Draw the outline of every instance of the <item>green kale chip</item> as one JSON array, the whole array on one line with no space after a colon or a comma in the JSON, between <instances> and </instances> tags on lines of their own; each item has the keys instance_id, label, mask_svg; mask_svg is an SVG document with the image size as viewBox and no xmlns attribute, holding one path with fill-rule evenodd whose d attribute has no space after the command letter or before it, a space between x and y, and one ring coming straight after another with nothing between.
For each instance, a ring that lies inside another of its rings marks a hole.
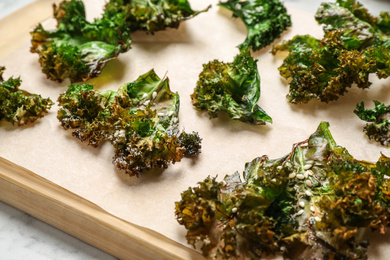
<instances>
[{"instance_id":1,"label":"green kale chip","mask_svg":"<svg viewBox=\"0 0 390 260\"><path fill-rule=\"evenodd\" d=\"M82 0L64 0L58 6L53 4L54 16L57 21L57 28L53 30L46 30L40 23L31 33L31 52L39 54L39 61L43 72L49 79L60 82L68 78L73 82L81 82L98 76L101 72L107 62L115 58L121 53L128 51L131 46L131 39L130 32L125 23L125 18L122 13L111 10L105 12L100 19L96 19L91 23L86 20L85 8Z\"/></svg>"},{"instance_id":2,"label":"green kale chip","mask_svg":"<svg viewBox=\"0 0 390 260\"><path fill-rule=\"evenodd\" d=\"M196 132L190 134L178 131L179 117L179 94L171 92L168 78L160 79L152 69L133 82L125 84L116 91L95 91L92 84L71 84L66 92L60 95L58 100L60 107L57 117L61 122L64 129L73 129L72 135L82 141L87 141L89 145L96 147L103 141L109 141L115 148L113 163L119 169L129 174L138 176L140 172L153 168L167 168L169 163L179 162L186 155L195 155L199 153L201 139Z\"/></svg>"},{"instance_id":3,"label":"green kale chip","mask_svg":"<svg viewBox=\"0 0 390 260\"><path fill-rule=\"evenodd\" d=\"M31 94L24 90L19 89L22 82L20 78L14 78L12 77L7 80L3 80L3 73L6 67L0 66L0 120L3 119L12 123L12 124L25 125L29 124L44 116L46 114L53 104L53 102L48 98L46 99L37 94Z\"/></svg>"},{"instance_id":4,"label":"green kale chip","mask_svg":"<svg viewBox=\"0 0 390 260\"><path fill-rule=\"evenodd\" d=\"M154 32L168 28L179 28L180 22L194 17L200 13L208 10L211 6L201 11L196 11L192 10L188 1L186 0L109 0L105 6L106 10L114 10L124 14L126 20L126 24L132 32L140 30L153 34Z\"/></svg>"},{"instance_id":5,"label":"green kale chip","mask_svg":"<svg viewBox=\"0 0 390 260\"><path fill-rule=\"evenodd\" d=\"M254 51L258 50L272 43L276 39L280 37L281 33L287 29L287 27L291 26L291 20L283 3L278 0L228 0L225 2L220 2L219 5L228 9L233 12L233 17L239 17L245 25L247 30L247 36L244 42L237 47L240 49L249 47Z\"/></svg>"},{"instance_id":6,"label":"green kale chip","mask_svg":"<svg viewBox=\"0 0 390 260\"><path fill-rule=\"evenodd\" d=\"M291 39L273 47L273 55L279 51L289 51L288 55L279 69L281 76L289 80L290 89L287 97L290 103L307 103L313 99L318 99L323 102L336 101L340 95L344 95L354 83L360 88L369 88L371 84L369 80L369 74L376 73L379 78L386 78L390 76L390 33L387 22L389 13L382 12L380 18L372 17L362 5L354 0L337 0L336 3L323 3L317 12L315 18L319 23L324 25L325 36L321 39L317 39L309 35L298 35Z\"/></svg>"},{"instance_id":7,"label":"green kale chip","mask_svg":"<svg viewBox=\"0 0 390 260\"><path fill-rule=\"evenodd\" d=\"M208 111L210 118L218 117L218 111L226 111L232 119L239 120L246 123L260 125L267 122L272 123L272 119L266 113L257 103L260 97L260 76L257 67L257 60L252 57L248 48L242 50L234 59L232 63L226 63L215 60L203 65L203 71L200 73L198 81L193 94L191 94L192 102L196 109L202 111Z\"/></svg>"},{"instance_id":8,"label":"green kale chip","mask_svg":"<svg viewBox=\"0 0 390 260\"><path fill-rule=\"evenodd\" d=\"M282 254L285 259L367 259L368 241L358 239L361 229L377 230L384 235L389 224L390 210L390 158L382 155L377 163L357 160L344 148L337 145L330 132L328 122L321 122L317 130L305 141L295 144L291 152L280 159L270 159L266 156L259 157L246 164L242 182L239 172L227 176L221 181L209 176L196 187L188 189L181 194L181 200L175 203L175 212L178 222L187 229L186 241L193 246L201 242L203 254L211 259L258 259L267 255Z\"/></svg>"},{"instance_id":9,"label":"green kale chip","mask_svg":"<svg viewBox=\"0 0 390 260\"><path fill-rule=\"evenodd\" d=\"M374 140L380 143L384 146L388 146L390 142L390 106L387 106L382 103L378 101L374 101L375 107L371 109L365 109L364 105L364 101L360 102L362 103L356 105L354 112L361 120L368 122L362 131L368 136L370 140Z\"/></svg>"},{"instance_id":10,"label":"green kale chip","mask_svg":"<svg viewBox=\"0 0 390 260\"><path fill-rule=\"evenodd\" d=\"M272 53L282 50L288 50L289 54L279 68L280 75L290 81L289 85L290 87L287 98L292 104L307 103L313 99L318 99L323 102L327 102L336 100L348 90L354 82L359 88L368 88L370 85L369 78L369 74L375 71L376 65L375 59L368 57L365 53L358 50L347 50L344 46L341 40L341 31L336 30L327 33L321 41L309 35L300 35L296 36L292 39L274 47Z\"/></svg>"}]
</instances>

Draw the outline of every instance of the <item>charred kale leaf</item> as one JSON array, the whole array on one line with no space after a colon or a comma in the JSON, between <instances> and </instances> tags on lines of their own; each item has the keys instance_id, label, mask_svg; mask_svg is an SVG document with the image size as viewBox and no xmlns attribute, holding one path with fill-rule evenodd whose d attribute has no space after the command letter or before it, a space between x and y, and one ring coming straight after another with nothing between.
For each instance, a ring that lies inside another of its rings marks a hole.
<instances>
[{"instance_id":1,"label":"charred kale leaf","mask_svg":"<svg viewBox=\"0 0 390 260\"><path fill-rule=\"evenodd\" d=\"M176 208L175 212L178 222L187 228L186 238L189 244L195 245L201 240L203 254L208 257L220 259L258 259L267 255L281 254L287 259L367 259L367 240L358 240L358 233L361 228L377 230L384 235L389 224L390 188L390 158L382 155L376 164L354 159L345 148L337 145L330 132L328 122L321 122L316 132L307 140L294 145L291 152L282 158L272 160L265 156L259 157L246 164L242 182L239 172L227 176L221 181L217 181L215 177L208 177L196 187L188 189L181 194L182 199L175 204Z\"/></svg>"},{"instance_id":2,"label":"charred kale leaf","mask_svg":"<svg viewBox=\"0 0 390 260\"><path fill-rule=\"evenodd\" d=\"M296 36L292 39L274 47L272 51L273 55L279 51L289 51L288 55L279 69L281 76L289 80L290 89L287 98L292 103L306 103L313 99L318 99L323 102L336 101L340 95L344 95L354 83L360 88L368 88L370 84L369 75L375 72L380 79L390 76L390 28L388 22L389 13L382 12L379 18L371 16L363 6L354 0L337 0L336 3L323 3L317 12L315 18L319 23L324 25L324 39L317 39L309 35Z\"/></svg>"},{"instance_id":3,"label":"charred kale leaf","mask_svg":"<svg viewBox=\"0 0 390 260\"><path fill-rule=\"evenodd\" d=\"M378 101L374 101L375 107L371 109L364 109L364 100L359 105L358 103L354 112L359 118L370 123L367 123L363 130L370 140L374 140L380 143L385 146L388 146L390 142L390 106L387 106L382 103Z\"/></svg>"},{"instance_id":4,"label":"charred kale leaf","mask_svg":"<svg viewBox=\"0 0 390 260\"><path fill-rule=\"evenodd\" d=\"M178 130L179 117L179 95L170 91L168 78L159 79L153 69L145 74L140 76L136 81L122 85L118 91L101 91L93 90L93 84L72 84L65 93L61 94L58 101L61 107L57 116L65 129L73 129L73 135L82 141L86 141L95 148L103 141L109 141L115 148L115 154L113 160L114 165L119 169L124 170L131 175L137 175L141 172L153 168L167 168L169 163L179 162L186 155L195 155L200 152L201 140L197 133L187 134Z\"/></svg>"},{"instance_id":5,"label":"charred kale leaf","mask_svg":"<svg viewBox=\"0 0 390 260\"><path fill-rule=\"evenodd\" d=\"M192 95L191 96L193 104L197 110L204 111L208 111L210 118L218 117L218 111L224 111L228 113L231 118L242 121L249 124L264 124L267 122L273 123L271 117L267 115L265 111L257 105L260 95L260 76L257 67L257 61L251 56L248 47L235 57L233 62L226 63L215 60L203 65L203 71L199 74L199 79Z\"/></svg>"},{"instance_id":6,"label":"charred kale leaf","mask_svg":"<svg viewBox=\"0 0 390 260\"><path fill-rule=\"evenodd\" d=\"M39 54L39 62L43 71L49 79L60 82L68 78L73 82L77 82L84 81L99 75L107 62L115 58L121 53L128 51L131 45L131 41L130 32L125 23L125 17L120 13L115 10L110 10L105 12L100 19L95 19L92 24L86 20L84 3L80 0L64 0L58 6L53 4L54 16L57 21L57 28L53 30L46 30L40 23L31 33L32 37L31 44L32 42L31 52Z\"/></svg>"},{"instance_id":7,"label":"charred kale leaf","mask_svg":"<svg viewBox=\"0 0 390 260\"><path fill-rule=\"evenodd\" d=\"M229 1L219 3L219 5L228 9L233 12L233 17L237 17L241 19L245 25L247 30L247 36L244 42L237 47L240 49L249 47L254 51L258 50L272 43L276 39L280 37L281 33L287 29L287 27L291 26L291 19L287 12L287 11L282 2L278 0L247 0L243 1L239 0L227 0Z\"/></svg>"},{"instance_id":8,"label":"charred kale leaf","mask_svg":"<svg viewBox=\"0 0 390 260\"><path fill-rule=\"evenodd\" d=\"M199 14L199 13L207 11L209 7L201 11L196 11L192 10L187 0L114 0L110 0L106 5L106 10L114 10L122 13L126 19L126 24L132 32L140 30L153 34L154 32L168 28L178 28L181 21L189 19Z\"/></svg>"},{"instance_id":9,"label":"charred kale leaf","mask_svg":"<svg viewBox=\"0 0 390 260\"><path fill-rule=\"evenodd\" d=\"M53 102L48 98L46 99L37 94L30 94L29 92L19 89L22 82L20 78L14 78L12 77L7 80L3 80L3 73L6 67L0 67L0 120L3 119L12 123L12 124L25 125L33 122L42 117L46 114L53 104Z\"/></svg>"}]
</instances>

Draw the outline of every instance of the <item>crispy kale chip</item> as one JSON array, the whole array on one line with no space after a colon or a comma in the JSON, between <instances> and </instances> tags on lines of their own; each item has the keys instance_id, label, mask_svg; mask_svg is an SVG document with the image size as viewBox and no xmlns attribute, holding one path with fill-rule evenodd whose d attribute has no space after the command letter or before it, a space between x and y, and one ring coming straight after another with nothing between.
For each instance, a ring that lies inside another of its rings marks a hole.
<instances>
[{"instance_id":1,"label":"crispy kale chip","mask_svg":"<svg viewBox=\"0 0 390 260\"><path fill-rule=\"evenodd\" d=\"M5 67L0 66L0 120L3 119L12 123L13 124L24 125L29 124L44 116L46 114L53 104L53 102L48 98L46 99L37 94L30 94L29 92L19 89L22 82L20 78L14 78L12 77L7 80L3 80L3 74Z\"/></svg>"},{"instance_id":2,"label":"crispy kale chip","mask_svg":"<svg viewBox=\"0 0 390 260\"><path fill-rule=\"evenodd\" d=\"M359 105L358 103L354 112L359 118L367 122L368 122L362 131L368 136L370 140L374 140L380 143L385 146L388 146L390 143L390 106L387 106L382 103L378 101L374 101L375 107L371 109L365 109L364 104L363 100Z\"/></svg>"},{"instance_id":3,"label":"crispy kale chip","mask_svg":"<svg viewBox=\"0 0 390 260\"><path fill-rule=\"evenodd\" d=\"M390 76L390 34L388 21L389 13L382 12L379 18L371 16L363 6L354 0L337 0L336 3L323 3L317 12L315 18L319 23L324 25L324 39L317 39L309 35L298 35L291 39L273 47L273 55L279 51L289 51L288 55L279 69L281 76L289 80L290 89L287 98L292 103L306 103L313 99L318 99L323 102L335 101L342 95L354 84L361 88L369 88L370 84L369 77L370 73L376 73L379 78L385 78Z\"/></svg>"},{"instance_id":4,"label":"crispy kale chip","mask_svg":"<svg viewBox=\"0 0 390 260\"><path fill-rule=\"evenodd\" d=\"M287 259L367 259L368 240L358 240L358 232L362 229L373 229L384 235L389 224L390 188L390 158L382 155L376 164L354 159L345 148L337 145L330 132L328 122L321 122L317 130L305 141L294 145L292 151L284 157L272 160L265 156L259 157L246 164L242 181L239 172L227 176L221 181L217 181L215 177L208 177L196 187L188 189L181 194L182 199L175 204L176 208L175 212L178 222L187 228L187 241L194 246L201 241L203 254L208 257L218 259L258 259L267 255L281 254Z\"/></svg>"},{"instance_id":5,"label":"crispy kale chip","mask_svg":"<svg viewBox=\"0 0 390 260\"><path fill-rule=\"evenodd\" d=\"M232 119L236 119L249 124L264 124L267 122L272 123L272 119L266 113L257 103L260 97L260 76L257 67L257 61L251 56L248 47L235 57L233 62L226 63L215 60L203 65L203 71L199 74L199 79L192 95L191 94L192 102L196 109L202 111L208 111L210 118L218 117L218 111L226 111Z\"/></svg>"},{"instance_id":6,"label":"crispy kale chip","mask_svg":"<svg viewBox=\"0 0 390 260\"><path fill-rule=\"evenodd\" d=\"M237 47L240 49L249 47L254 51L258 50L272 43L276 39L280 37L281 33L287 29L287 27L291 26L291 19L287 12L287 11L282 2L278 0L228 0L225 2L220 2L219 5L228 9L233 12L233 17L239 17L245 25L247 30L247 36L244 42Z\"/></svg>"},{"instance_id":7,"label":"crispy kale chip","mask_svg":"<svg viewBox=\"0 0 390 260\"><path fill-rule=\"evenodd\" d=\"M115 148L115 154L113 160L114 165L119 169L131 175L137 175L141 172L153 168L167 168L169 163L179 162L186 155L194 155L199 154L201 138L194 132L190 134L178 131L179 115L179 94L171 92L168 78L159 79L153 69L145 74L140 76L136 81L122 85L118 91L95 91L92 84L72 84L65 93L61 94L58 101L61 107L57 116L64 128L73 130L73 135L82 141L87 141L89 145L96 147L103 141L109 141Z\"/></svg>"},{"instance_id":8,"label":"crispy kale chip","mask_svg":"<svg viewBox=\"0 0 390 260\"><path fill-rule=\"evenodd\" d=\"M281 76L289 80L290 89L287 98L292 104L307 103L313 99L318 99L323 102L327 102L337 100L340 95L343 95L355 82L359 88L368 88L370 85L369 79L369 74L375 71L376 64L375 59L368 57L365 53L358 50L348 50L344 48L341 39L341 31L329 31L321 41L309 35L299 35L288 41L274 47L272 53L282 50L288 50L289 54L279 68Z\"/></svg>"},{"instance_id":9,"label":"crispy kale chip","mask_svg":"<svg viewBox=\"0 0 390 260\"><path fill-rule=\"evenodd\" d=\"M100 19L96 19L91 23L86 20L85 8L82 0L64 0L58 6L53 4L54 16L57 21L57 28L53 30L46 30L40 23L31 33L32 37L31 44L32 42L31 52L39 54L39 61L43 72L49 79L60 82L68 78L73 82L81 82L98 76L101 72L107 62L115 58L121 53L128 51L131 45L131 41L130 32L125 23L125 17L120 13L113 10L106 11Z\"/></svg>"},{"instance_id":10,"label":"crispy kale chip","mask_svg":"<svg viewBox=\"0 0 390 260\"><path fill-rule=\"evenodd\" d=\"M183 21L192 18L202 12L207 11L210 7L200 11L196 11L192 10L188 1L186 0L115 0L111 0L105 5L106 10L114 10L124 14L126 20L126 24L132 32L140 30L153 34L154 32L168 28L178 28L181 21Z\"/></svg>"}]
</instances>

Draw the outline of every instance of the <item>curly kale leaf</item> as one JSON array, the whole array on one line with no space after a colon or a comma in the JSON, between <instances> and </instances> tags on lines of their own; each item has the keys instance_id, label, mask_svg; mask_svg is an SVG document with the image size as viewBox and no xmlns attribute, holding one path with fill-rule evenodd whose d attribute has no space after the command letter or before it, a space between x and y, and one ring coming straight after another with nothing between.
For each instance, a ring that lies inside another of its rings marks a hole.
<instances>
[{"instance_id":1,"label":"curly kale leaf","mask_svg":"<svg viewBox=\"0 0 390 260\"><path fill-rule=\"evenodd\" d=\"M0 120L3 119L12 123L13 124L24 125L29 124L44 116L46 114L53 104L53 102L48 98L46 99L37 94L32 94L26 91L19 89L22 82L20 78L14 78L12 77L7 80L3 80L3 74L5 67L0 66Z\"/></svg>"},{"instance_id":2,"label":"curly kale leaf","mask_svg":"<svg viewBox=\"0 0 390 260\"><path fill-rule=\"evenodd\" d=\"M369 78L369 74L375 71L376 65L375 59L358 50L347 50L340 39L340 35L341 31L337 30L326 33L321 41L309 35L300 36L296 36L292 39L274 47L273 50L274 55L278 51L285 50L289 51L289 55L285 59L283 63L279 68L281 76L289 80L290 89L287 97L290 102L295 104L300 103L307 103L313 99L318 99L323 102L327 102L337 100L340 95L344 95L354 82L360 88L368 88L370 85Z\"/></svg>"},{"instance_id":3,"label":"curly kale leaf","mask_svg":"<svg viewBox=\"0 0 390 260\"><path fill-rule=\"evenodd\" d=\"M316 15L317 22L324 25L325 36L321 39L317 39L309 35L298 35L291 39L273 47L272 53L274 54L279 51L288 51L288 55L279 69L281 76L289 80L290 89L287 97L290 103L306 103L313 99L318 99L323 102L336 101L340 95L344 95L354 83L360 88L369 88L371 84L369 80L369 75L375 72L380 79L390 76L390 34L386 29L385 21L386 13L381 14L382 19L371 16L363 6L354 0L340 0L335 3L323 3Z\"/></svg>"},{"instance_id":4,"label":"curly kale leaf","mask_svg":"<svg viewBox=\"0 0 390 260\"><path fill-rule=\"evenodd\" d=\"M191 134L184 132L182 132L178 137L182 147L186 148L185 149L184 155L188 156L192 156L196 155L200 152L201 148L201 143L202 139L200 137L197 132L192 132Z\"/></svg>"},{"instance_id":5,"label":"curly kale leaf","mask_svg":"<svg viewBox=\"0 0 390 260\"><path fill-rule=\"evenodd\" d=\"M242 180L238 172L227 176L221 181L210 177L199 183L198 187L190 188L181 194L182 199L175 203L175 212L178 222L187 228L187 240L192 246L202 241L202 251L205 256L215 259L258 259L267 255L282 254L285 259L367 259L368 240L358 240L358 230L363 228L377 230L384 235L389 224L390 188L390 158L382 155L376 164L354 159L345 148L337 145L330 132L328 122L321 122L317 130L306 140L294 145L292 151L284 157L272 160L265 156L259 157L246 164Z\"/></svg>"},{"instance_id":6,"label":"curly kale leaf","mask_svg":"<svg viewBox=\"0 0 390 260\"><path fill-rule=\"evenodd\" d=\"M203 71L199 74L199 79L192 95L191 96L193 104L197 110L204 111L208 111L210 118L218 117L218 111L226 111L232 119L238 120L250 124L264 124L268 122L272 123L272 119L266 113L257 103L260 97L260 76L257 67L257 61L250 54L249 49L245 49L238 54L231 63L226 63L215 60L203 65Z\"/></svg>"},{"instance_id":7,"label":"curly kale leaf","mask_svg":"<svg viewBox=\"0 0 390 260\"><path fill-rule=\"evenodd\" d=\"M169 163L179 162L186 155L195 155L199 153L201 148L201 139L196 132L190 134L178 131L179 118L179 94L170 91L168 78L160 79L152 69L134 81L121 86L118 91L95 91L92 84L72 84L65 93L61 94L58 101L61 107L58 112L58 118L65 129L72 129L74 136L82 141L86 141L95 148L103 141L109 141L115 148L113 163L119 169L131 175L137 175L141 172L153 168L167 168Z\"/></svg>"},{"instance_id":8,"label":"curly kale leaf","mask_svg":"<svg viewBox=\"0 0 390 260\"><path fill-rule=\"evenodd\" d=\"M336 30L343 30L342 39L348 50L349 49L360 49L377 44L381 44L389 47L390 40L390 36L389 32L383 24L385 17L390 14L386 12L382 12L380 18L372 16L366 8L362 4L355 0L338 0L334 3L322 3L315 16L318 23L324 25L323 29L326 32Z\"/></svg>"},{"instance_id":9,"label":"curly kale leaf","mask_svg":"<svg viewBox=\"0 0 390 260\"><path fill-rule=\"evenodd\" d=\"M78 82L87 80L96 77L100 74L107 62L115 58L121 53L128 51L131 45L131 41L130 32L125 23L125 17L120 13L113 10L106 11L101 18L95 20L91 23L86 20L84 4L81 0L64 0L58 6L53 4L54 12L54 16L57 21L57 28L53 30L47 30L40 24L31 32L32 40L31 52L39 54L39 61L43 72L49 79L60 82L68 78L73 82Z\"/></svg>"},{"instance_id":10,"label":"curly kale leaf","mask_svg":"<svg viewBox=\"0 0 390 260\"><path fill-rule=\"evenodd\" d=\"M247 31L247 36L244 42L237 47L241 49L249 47L254 51L258 50L272 43L276 39L280 37L281 33L287 29L287 27L291 26L291 19L287 12L287 11L282 2L278 0L248 0L244 1L238 0L227 0L229 1L219 3L219 5L233 12L233 17L237 17L241 19L246 27Z\"/></svg>"},{"instance_id":11,"label":"curly kale leaf","mask_svg":"<svg viewBox=\"0 0 390 260\"><path fill-rule=\"evenodd\" d=\"M207 11L210 7L200 11L196 11L192 10L188 1L186 0L170 0L172 1L164 0L111 0L105 5L106 10L115 10L123 14L126 19L126 24L132 32L140 30L153 34L154 32L168 28L178 28L182 20L183 21L192 18L200 13Z\"/></svg>"},{"instance_id":12,"label":"curly kale leaf","mask_svg":"<svg viewBox=\"0 0 390 260\"><path fill-rule=\"evenodd\" d=\"M371 109L365 109L364 105L364 101L360 102L362 103L356 105L354 112L361 120L368 122L362 131L368 136L370 140L374 140L380 143L385 146L388 146L390 142L390 106L387 106L382 103L378 101L374 101L375 107Z\"/></svg>"}]
</instances>

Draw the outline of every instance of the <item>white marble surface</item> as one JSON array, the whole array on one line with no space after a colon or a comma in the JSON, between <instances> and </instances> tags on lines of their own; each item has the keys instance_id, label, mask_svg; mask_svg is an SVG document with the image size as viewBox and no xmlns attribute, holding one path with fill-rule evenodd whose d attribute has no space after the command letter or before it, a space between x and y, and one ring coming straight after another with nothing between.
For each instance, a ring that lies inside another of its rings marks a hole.
<instances>
[{"instance_id":1,"label":"white marble surface","mask_svg":"<svg viewBox=\"0 0 390 260\"><path fill-rule=\"evenodd\" d=\"M50 259L96 259L107 260L115 258L85 243L18 210L0 202L0 259L10 260L29 259L37 259L41 260ZM35 0L0 0L0 18L5 16L34 1ZM323 0L284 0L285 4L292 7L302 9L314 13ZM381 10L390 11L390 0L360 0L374 15L378 15Z\"/></svg>"},{"instance_id":2,"label":"white marble surface","mask_svg":"<svg viewBox=\"0 0 390 260\"><path fill-rule=\"evenodd\" d=\"M33 217L3 203L0 203L0 259L6 260L33 259L45 260L58 259L78 259L82 260L87 259L105 260L116 259L100 250L38 220Z\"/></svg>"}]
</instances>

